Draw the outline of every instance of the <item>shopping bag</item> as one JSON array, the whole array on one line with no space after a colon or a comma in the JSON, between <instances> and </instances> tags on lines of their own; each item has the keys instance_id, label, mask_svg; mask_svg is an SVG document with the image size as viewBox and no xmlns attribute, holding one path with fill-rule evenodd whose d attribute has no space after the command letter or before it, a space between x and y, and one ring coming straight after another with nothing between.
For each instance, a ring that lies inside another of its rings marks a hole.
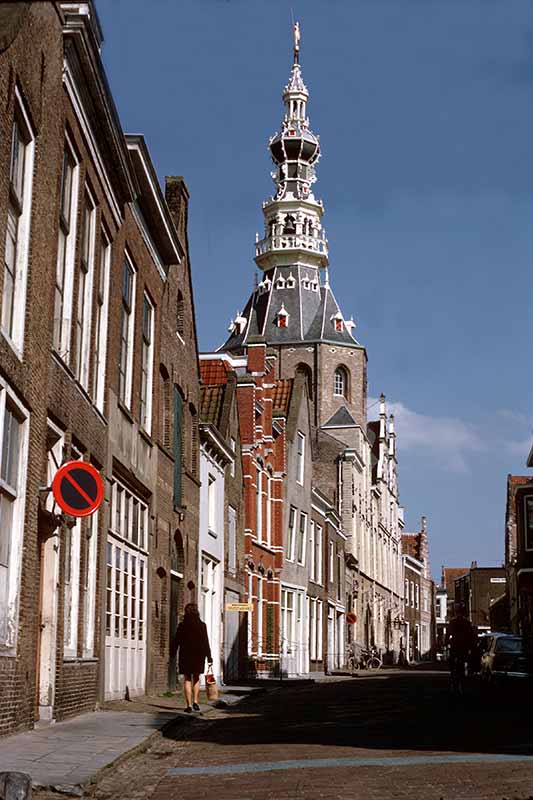
<instances>
[{"instance_id":1,"label":"shopping bag","mask_svg":"<svg viewBox=\"0 0 533 800\"><path fill-rule=\"evenodd\" d=\"M214 676L212 667L210 666L205 676L206 689L206 693L208 701L214 701L218 699L219 695L218 687L217 685L215 676Z\"/></svg>"}]
</instances>

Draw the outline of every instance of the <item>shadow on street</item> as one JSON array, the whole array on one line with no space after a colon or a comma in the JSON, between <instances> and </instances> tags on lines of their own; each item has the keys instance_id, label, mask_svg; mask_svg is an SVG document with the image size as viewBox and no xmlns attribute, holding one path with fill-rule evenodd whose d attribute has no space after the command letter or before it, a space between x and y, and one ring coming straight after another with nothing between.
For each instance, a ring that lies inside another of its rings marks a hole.
<instances>
[{"instance_id":1,"label":"shadow on street","mask_svg":"<svg viewBox=\"0 0 533 800\"><path fill-rule=\"evenodd\" d=\"M393 751L445 751L455 753L492 753L520 755L533 755L533 738L528 715L523 712L531 701L531 694L526 699L523 687L488 690L475 678L468 679L463 698L455 698L450 694L448 674L444 670L432 671L414 670L409 672L360 674L352 678L283 687L257 697L252 697L227 710L217 719L195 719L187 729L170 727L165 734L169 738L212 742L220 745L297 744Z\"/></svg>"}]
</instances>

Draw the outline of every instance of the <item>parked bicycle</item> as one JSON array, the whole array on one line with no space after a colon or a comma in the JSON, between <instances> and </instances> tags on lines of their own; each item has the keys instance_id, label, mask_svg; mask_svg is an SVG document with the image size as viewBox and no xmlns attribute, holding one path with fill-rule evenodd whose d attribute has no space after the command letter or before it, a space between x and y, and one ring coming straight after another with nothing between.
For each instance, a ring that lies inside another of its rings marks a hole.
<instances>
[{"instance_id":1,"label":"parked bicycle","mask_svg":"<svg viewBox=\"0 0 533 800\"><path fill-rule=\"evenodd\" d=\"M352 674L361 669L367 669L371 670L380 669L383 663L379 652L375 646L368 649L366 648L361 648L352 645L352 647L348 657L348 668Z\"/></svg>"}]
</instances>

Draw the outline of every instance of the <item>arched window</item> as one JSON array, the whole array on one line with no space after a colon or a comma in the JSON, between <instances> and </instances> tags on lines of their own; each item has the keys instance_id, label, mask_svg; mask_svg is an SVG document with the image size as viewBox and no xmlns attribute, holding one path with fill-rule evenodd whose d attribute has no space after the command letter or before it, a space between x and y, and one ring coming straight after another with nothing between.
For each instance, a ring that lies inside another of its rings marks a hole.
<instances>
[{"instance_id":1,"label":"arched window","mask_svg":"<svg viewBox=\"0 0 533 800\"><path fill-rule=\"evenodd\" d=\"M178 290L177 298L176 317L176 329L178 334L183 338L184 334L184 304L182 292Z\"/></svg>"},{"instance_id":2,"label":"arched window","mask_svg":"<svg viewBox=\"0 0 533 800\"><path fill-rule=\"evenodd\" d=\"M338 367L335 372L334 377L334 395L337 396L347 398L347 373L343 367Z\"/></svg>"},{"instance_id":3,"label":"arched window","mask_svg":"<svg viewBox=\"0 0 533 800\"><path fill-rule=\"evenodd\" d=\"M312 370L310 366L304 363L298 363L296 370L297 373L302 373L305 378L307 386L308 395L310 400L313 400L313 375Z\"/></svg>"}]
</instances>

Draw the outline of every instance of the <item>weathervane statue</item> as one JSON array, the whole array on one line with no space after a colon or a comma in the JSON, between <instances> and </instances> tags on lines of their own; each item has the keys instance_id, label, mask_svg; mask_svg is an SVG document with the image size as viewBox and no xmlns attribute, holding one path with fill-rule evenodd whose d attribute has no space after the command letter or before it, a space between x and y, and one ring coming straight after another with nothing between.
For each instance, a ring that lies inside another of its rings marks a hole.
<instances>
[{"instance_id":1,"label":"weathervane statue","mask_svg":"<svg viewBox=\"0 0 533 800\"><path fill-rule=\"evenodd\" d=\"M294 62L299 64L300 37L300 31L299 22L295 22L293 27L294 39Z\"/></svg>"}]
</instances>

